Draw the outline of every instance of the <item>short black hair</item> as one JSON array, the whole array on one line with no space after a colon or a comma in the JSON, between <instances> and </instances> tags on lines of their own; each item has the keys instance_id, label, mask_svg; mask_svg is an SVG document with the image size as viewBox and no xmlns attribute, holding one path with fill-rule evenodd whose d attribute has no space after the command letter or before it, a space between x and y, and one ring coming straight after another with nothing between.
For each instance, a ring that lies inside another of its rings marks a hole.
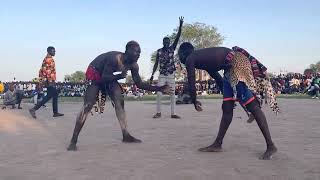
<instances>
[{"instance_id":1,"label":"short black hair","mask_svg":"<svg viewBox=\"0 0 320 180\"><path fill-rule=\"evenodd\" d=\"M138 42L131 40L133 41L129 41L126 45L126 50L127 50L133 47L138 46L139 46Z\"/></svg>"},{"instance_id":2,"label":"short black hair","mask_svg":"<svg viewBox=\"0 0 320 180\"><path fill-rule=\"evenodd\" d=\"M181 44L179 48L179 52L180 51L184 53L189 54L194 51L194 46L189 42L185 42Z\"/></svg>"},{"instance_id":3,"label":"short black hair","mask_svg":"<svg viewBox=\"0 0 320 180\"><path fill-rule=\"evenodd\" d=\"M163 40L167 39L171 40L170 39L169 37L164 37Z\"/></svg>"},{"instance_id":4,"label":"short black hair","mask_svg":"<svg viewBox=\"0 0 320 180\"><path fill-rule=\"evenodd\" d=\"M178 50L179 57L181 62L184 64L186 60L186 59L194 50L194 46L189 42L185 42L181 44ZM179 56L181 55L184 54L182 55L184 56ZM182 54L180 54L181 52Z\"/></svg>"},{"instance_id":5,"label":"short black hair","mask_svg":"<svg viewBox=\"0 0 320 180\"><path fill-rule=\"evenodd\" d=\"M50 46L47 48L47 52L51 51L52 49L56 49L52 46Z\"/></svg>"}]
</instances>

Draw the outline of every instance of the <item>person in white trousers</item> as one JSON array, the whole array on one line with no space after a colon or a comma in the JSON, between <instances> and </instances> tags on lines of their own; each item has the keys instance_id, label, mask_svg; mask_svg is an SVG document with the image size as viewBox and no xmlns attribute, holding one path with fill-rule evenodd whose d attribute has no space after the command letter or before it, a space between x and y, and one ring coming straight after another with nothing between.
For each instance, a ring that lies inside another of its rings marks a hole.
<instances>
[{"instance_id":1,"label":"person in white trousers","mask_svg":"<svg viewBox=\"0 0 320 180\"><path fill-rule=\"evenodd\" d=\"M173 94L171 96L171 118L178 119L181 117L177 115L175 111L175 103L176 105L175 98L175 71L176 69L174 59L174 52L178 43L181 33L183 22L183 17L179 17L180 26L177 34L173 44L170 47L170 41L169 37L164 37L163 40L163 47L157 50L156 59L153 69L152 75L150 79L150 83L152 83L154 74L159 66L159 71L158 86L165 85L165 84L169 85L172 90L173 90ZM157 113L152 117L155 118L160 118L161 116L161 99L162 93L158 91L157 96Z\"/></svg>"}]
</instances>

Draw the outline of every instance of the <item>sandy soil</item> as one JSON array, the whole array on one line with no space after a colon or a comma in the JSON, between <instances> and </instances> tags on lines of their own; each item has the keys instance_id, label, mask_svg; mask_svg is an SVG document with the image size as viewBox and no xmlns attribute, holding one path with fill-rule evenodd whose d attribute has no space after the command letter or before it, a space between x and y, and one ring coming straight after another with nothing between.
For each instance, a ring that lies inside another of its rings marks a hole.
<instances>
[{"instance_id":1,"label":"sandy soil","mask_svg":"<svg viewBox=\"0 0 320 180\"><path fill-rule=\"evenodd\" d=\"M80 135L77 152L70 152L66 151L74 127L76 115L82 103L65 103L59 105L60 111L65 113L65 117L53 118L51 107L37 111L38 119L32 119L26 110L32 106L24 103L24 110L0 110L0 180L100 180L104 179L169 180L173 179L184 180L200 180L204 179L227 180L315 180L320 180L320 102L316 100L300 99L280 99L280 103L283 113L276 116L266 107L264 107L272 134L279 151L269 162L257 159L265 149L264 140L256 123L248 124L246 116L239 105L235 111L234 119L224 141L224 152L218 153L208 153L198 152L197 149L212 143L217 133L221 115L221 100L211 100L203 101L204 111L200 113L196 113L192 105L177 105L177 111L183 118L179 120L169 118L169 104L163 105L163 117L159 119L151 119L155 109L155 102L126 102L126 107L129 130L133 136L141 139L144 143L138 144L126 144L121 142L122 138L120 128L111 105L107 104L106 112L101 115L90 116Z\"/></svg>"}]
</instances>

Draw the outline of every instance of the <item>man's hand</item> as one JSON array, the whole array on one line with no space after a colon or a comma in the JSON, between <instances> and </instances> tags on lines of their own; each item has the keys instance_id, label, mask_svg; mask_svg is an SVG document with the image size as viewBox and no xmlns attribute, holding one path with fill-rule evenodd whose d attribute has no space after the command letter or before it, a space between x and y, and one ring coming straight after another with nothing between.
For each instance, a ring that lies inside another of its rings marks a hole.
<instances>
[{"instance_id":1,"label":"man's hand","mask_svg":"<svg viewBox=\"0 0 320 180\"><path fill-rule=\"evenodd\" d=\"M169 85L165 85L160 87L160 91L165 94L170 94L170 96L173 92L173 91L170 87Z\"/></svg>"},{"instance_id":2,"label":"man's hand","mask_svg":"<svg viewBox=\"0 0 320 180\"><path fill-rule=\"evenodd\" d=\"M123 70L121 74L119 74L119 79L123 79L126 78L127 74L127 70L124 71Z\"/></svg>"},{"instance_id":3,"label":"man's hand","mask_svg":"<svg viewBox=\"0 0 320 180\"><path fill-rule=\"evenodd\" d=\"M153 82L153 77L154 79L153 74L150 79L150 84L154 83Z\"/></svg>"},{"instance_id":4,"label":"man's hand","mask_svg":"<svg viewBox=\"0 0 320 180\"><path fill-rule=\"evenodd\" d=\"M194 103L194 105L196 110L199 112L203 110L202 107L202 106L201 102L197 101Z\"/></svg>"},{"instance_id":5,"label":"man's hand","mask_svg":"<svg viewBox=\"0 0 320 180\"><path fill-rule=\"evenodd\" d=\"M184 21L184 17L182 15L180 18L179 16L180 25L181 27Z\"/></svg>"}]
</instances>

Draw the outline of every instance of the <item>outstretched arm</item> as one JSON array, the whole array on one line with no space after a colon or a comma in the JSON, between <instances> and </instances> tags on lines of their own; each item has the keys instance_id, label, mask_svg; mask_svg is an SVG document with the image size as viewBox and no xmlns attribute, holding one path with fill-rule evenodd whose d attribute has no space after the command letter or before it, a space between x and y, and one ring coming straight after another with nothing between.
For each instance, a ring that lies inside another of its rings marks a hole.
<instances>
[{"instance_id":1,"label":"outstretched arm","mask_svg":"<svg viewBox=\"0 0 320 180\"><path fill-rule=\"evenodd\" d=\"M131 72L133 80L137 86L138 88L143 89L150 91L160 91L164 88L157 86L153 86L146 83L142 82L141 78L139 74L139 67L137 63L136 63L134 64L133 64L131 68Z\"/></svg>"},{"instance_id":2,"label":"outstretched arm","mask_svg":"<svg viewBox=\"0 0 320 180\"><path fill-rule=\"evenodd\" d=\"M125 78L127 74L127 71L124 71L120 74L115 75L113 74L112 65L105 65L102 75L102 81L105 82L110 82L119 80Z\"/></svg>"},{"instance_id":3,"label":"outstretched arm","mask_svg":"<svg viewBox=\"0 0 320 180\"><path fill-rule=\"evenodd\" d=\"M195 79L195 61L194 59L189 57L186 61L186 67L187 71L188 83L190 94L192 102L194 105L196 110L198 111L202 111L201 104L200 102L196 100L196 96Z\"/></svg>"},{"instance_id":4,"label":"outstretched arm","mask_svg":"<svg viewBox=\"0 0 320 180\"><path fill-rule=\"evenodd\" d=\"M181 35L182 28L183 22L184 17L179 17L179 23L180 21L179 29L173 44L172 43L172 48L175 50L178 43L179 39Z\"/></svg>"}]
</instances>

